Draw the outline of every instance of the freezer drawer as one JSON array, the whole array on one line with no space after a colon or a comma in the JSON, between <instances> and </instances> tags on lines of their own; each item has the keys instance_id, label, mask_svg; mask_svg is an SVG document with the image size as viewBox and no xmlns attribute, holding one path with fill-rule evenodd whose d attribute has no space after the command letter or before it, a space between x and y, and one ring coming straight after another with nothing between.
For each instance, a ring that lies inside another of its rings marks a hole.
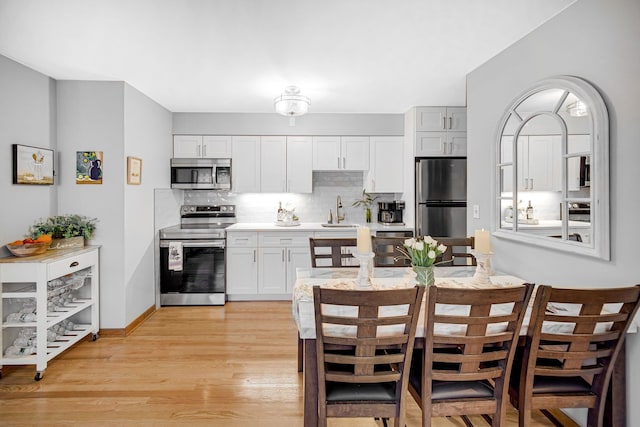
<instances>
[{"instance_id":1,"label":"freezer drawer","mask_svg":"<svg viewBox=\"0 0 640 427\"><path fill-rule=\"evenodd\" d=\"M429 235L433 237L467 237L466 222L466 206L428 206L424 204L418 204L416 223L418 235Z\"/></svg>"}]
</instances>

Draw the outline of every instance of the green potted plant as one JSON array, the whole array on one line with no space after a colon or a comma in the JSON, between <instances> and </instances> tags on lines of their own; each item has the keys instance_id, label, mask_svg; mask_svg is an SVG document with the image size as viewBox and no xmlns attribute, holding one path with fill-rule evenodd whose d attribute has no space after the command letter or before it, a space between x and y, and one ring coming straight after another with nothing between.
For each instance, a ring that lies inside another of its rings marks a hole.
<instances>
[{"instance_id":1,"label":"green potted plant","mask_svg":"<svg viewBox=\"0 0 640 427\"><path fill-rule=\"evenodd\" d=\"M371 222L371 206L378 196L374 197L368 194L364 188L362 192L362 197L353 202L352 206L357 207L365 207L365 214L366 222L369 223Z\"/></svg>"},{"instance_id":2,"label":"green potted plant","mask_svg":"<svg viewBox=\"0 0 640 427\"><path fill-rule=\"evenodd\" d=\"M54 249L84 246L86 240L90 240L96 227L97 219L75 214L53 216L45 219L41 219L30 227L29 236L34 239L41 235L46 234L50 235L54 239L50 248Z\"/></svg>"}]
</instances>

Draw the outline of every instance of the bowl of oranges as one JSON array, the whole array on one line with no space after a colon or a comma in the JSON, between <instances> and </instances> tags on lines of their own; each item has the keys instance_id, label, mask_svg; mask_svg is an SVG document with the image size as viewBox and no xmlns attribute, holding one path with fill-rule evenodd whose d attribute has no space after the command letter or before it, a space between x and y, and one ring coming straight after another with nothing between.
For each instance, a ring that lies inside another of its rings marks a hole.
<instances>
[{"instance_id":1,"label":"bowl of oranges","mask_svg":"<svg viewBox=\"0 0 640 427\"><path fill-rule=\"evenodd\" d=\"M52 243L52 239L50 235L43 234L35 239L27 238L23 240L17 240L6 245L7 249L15 256L20 257L24 257L37 255L45 253Z\"/></svg>"}]
</instances>

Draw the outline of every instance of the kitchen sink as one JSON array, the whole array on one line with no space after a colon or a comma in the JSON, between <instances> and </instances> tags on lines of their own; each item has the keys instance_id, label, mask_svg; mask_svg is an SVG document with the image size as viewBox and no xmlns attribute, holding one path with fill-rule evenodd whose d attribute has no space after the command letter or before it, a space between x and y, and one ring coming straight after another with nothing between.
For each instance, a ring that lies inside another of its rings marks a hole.
<instances>
[{"instance_id":1,"label":"kitchen sink","mask_svg":"<svg viewBox=\"0 0 640 427\"><path fill-rule=\"evenodd\" d=\"M322 223L321 225L322 227L333 228L356 228L359 226L355 224L336 224Z\"/></svg>"}]
</instances>

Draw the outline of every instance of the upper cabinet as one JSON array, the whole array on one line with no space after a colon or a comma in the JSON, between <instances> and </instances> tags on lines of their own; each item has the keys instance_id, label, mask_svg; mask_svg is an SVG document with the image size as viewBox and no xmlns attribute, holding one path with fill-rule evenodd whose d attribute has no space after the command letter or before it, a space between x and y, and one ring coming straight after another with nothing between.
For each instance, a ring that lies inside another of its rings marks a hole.
<instances>
[{"instance_id":1,"label":"upper cabinet","mask_svg":"<svg viewBox=\"0 0 640 427\"><path fill-rule=\"evenodd\" d=\"M262 136L260 147L261 171L260 192L268 192L312 193L312 138L308 137Z\"/></svg>"},{"instance_id":2,"label":"upper cabinet","mask_svg":"<svg viewBox=\"0 0 640 427\"><path fill-rule=\"evenodd\" d=\"M228 158L232 157L232 136L190 135L174 135L173 154L173 158Z\"/></svg>"},{"instance_id":3,"label":"upper cabinet","mask_svg":"<svg viewBox=\"0 0 640 427\"><path fill-rule=\"evenodd\" d=\"M467 115L465 107L416 107L416 131L427 131L431 132L444 131L459 131L466 132L467 128Z\"/></svg>"},{"instance_id":4,"label":"upper cabinet","mask_svg":"<svg viewBox=\"0 0 640 427\"><path fill-rule=\"evenodd\" d=\"M232 154L233 191L240 193L278 193L285 192L312 193L312 144L311 137L259 136L234 136L232 143Z\"/></svg>"},{"instance_id":5,"label":"upper cabinet","mask_svg":"<svg viewBox=\"0 0 640 427\"><path fill-rule=\"evenodd\" d=\"M328 171L365 171L369 169L369 137L359 136L344 137L334 136L315 136L313 139L313 170Z\"/></svg>"},{"instance_id":6,"label":"upper cabinet","mask_svg":"<svg viewBox=\"0 0 640 427\"><path fill-rule=\"evenodd\" d=\"M466 107L416 107L415 112L415 156L424 157L466 156L467 149L466 120Z\"/></svg>"},{"instance_id":7,"label":"upper cabinet","mask_svg":"<svg viewBox=\"0 0 640 427\"><path fill-rule=\"evenodd\" d=\"M388 136L384 137L370 137L370 152L369 169L365 181L365 191L372 193L399 193L403 192L403 163L404 159L403 148L403 137L397 136Z\"/></svg>"}]
</instances>

